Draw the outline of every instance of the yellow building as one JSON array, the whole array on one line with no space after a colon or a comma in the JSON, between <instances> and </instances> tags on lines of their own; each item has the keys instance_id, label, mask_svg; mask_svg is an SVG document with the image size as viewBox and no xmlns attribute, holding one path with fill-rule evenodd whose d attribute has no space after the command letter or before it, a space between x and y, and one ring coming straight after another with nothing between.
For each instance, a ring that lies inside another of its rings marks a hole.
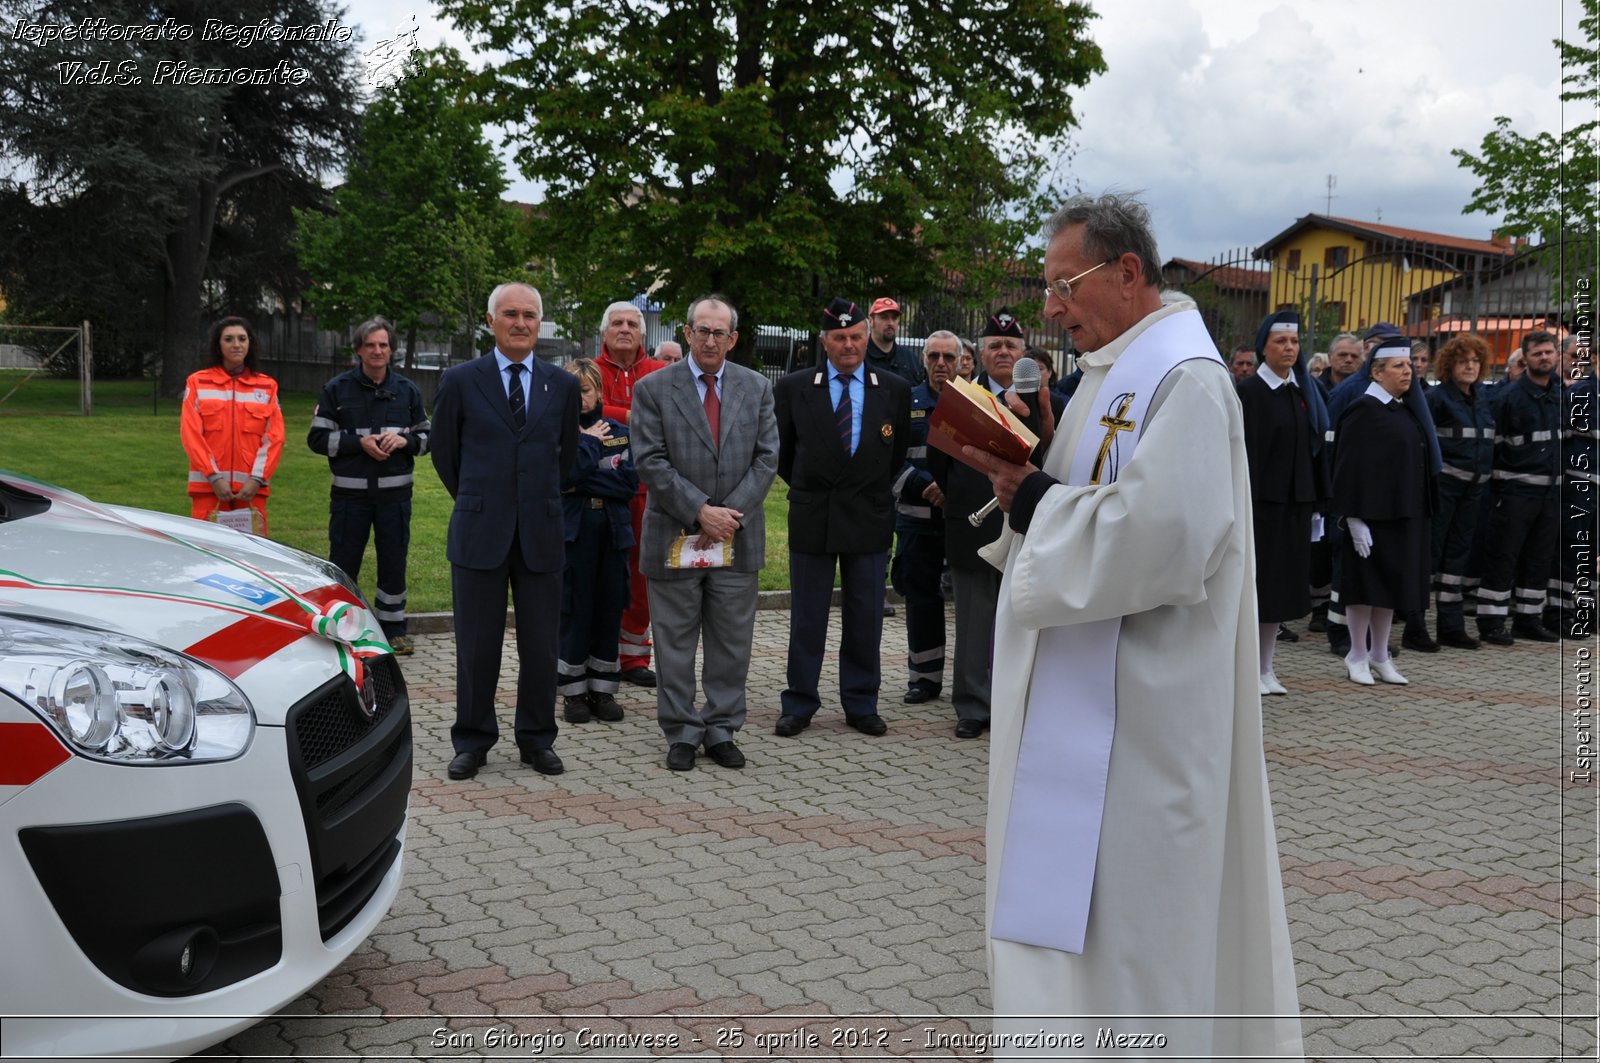
<instances>
[{"instance_id":1,"label":"yellow building","mask_svg":"<svg viewBox=\"0 0 1600 1063\"><path fill-rule=\"evenodd\" d=\"M1333 330L1360 331L1381 320L1400 325L1409 335L1426 336L1436 309L1424 301L1407 301L1415 294L1461 276L1488 269L1515 255L1510 241L1470 239L1310 213L1256 249L1255 258L1272 263L1268 303L1275 309L1315 310L1317 341L1324 343Z\"/></svg>"}]
</instances>

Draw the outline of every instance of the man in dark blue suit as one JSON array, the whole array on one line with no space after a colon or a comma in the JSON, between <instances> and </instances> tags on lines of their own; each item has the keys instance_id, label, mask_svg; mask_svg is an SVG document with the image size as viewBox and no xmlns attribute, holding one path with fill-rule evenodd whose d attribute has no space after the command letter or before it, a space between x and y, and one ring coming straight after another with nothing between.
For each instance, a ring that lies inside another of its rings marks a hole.
<instances>
[{"instance_id":1,"label":"man in dark blue suit","mask_svg":"<svg viewBox=\"0 0 1600 1063\"><path fill-rule=\"evenodd\" d=\"M435 401L433 460L439 477L455 501L448 532L457 653L457 709L451 737L456 754L448 766L449 778L472 778L498 737L495 703L504 635L508 585L514 602L519 669L514 733L523 761L544 775L560 774L565 767L552 747L557 731L554 712L562 572L564 556L561 482L576 457L579 404L577 379L532 357L540 329L543 299L533 287L514 282L497 287L489 298L488 321L497 342L493 353L448 370L441 379Z\"/></svg>"},{"instance_id":2,"label":"man in dark blue suit","mask_svg":"<svg viewBox=\"0 0 1600 1063\"><path fill-rule=\"evenodd\" d=\"M821 703L818 690L836 568L841 586L840 700L849 726L864 734L877 737L888 730L878 711L884 581L892 532L893 478L905 462L910 425L910 387L901 376L866 368L867 320L855 303L837 298L822 313L821 332L827 359L822 366L789 374L774 386L779 443L778 474L788 485L791 619L786 688L781 695L781 714L774 733L789 738L806 729Z\"/></svg>"}]
</instances>

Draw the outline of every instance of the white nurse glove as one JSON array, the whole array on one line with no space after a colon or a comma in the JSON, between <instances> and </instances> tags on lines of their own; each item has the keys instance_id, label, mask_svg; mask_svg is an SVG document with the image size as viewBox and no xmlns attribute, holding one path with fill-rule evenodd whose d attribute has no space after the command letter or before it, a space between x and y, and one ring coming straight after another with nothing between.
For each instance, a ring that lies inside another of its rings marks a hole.
<instances>
[{"instance_id":1,"label":"white nurse glove","mask_svg":"<svg viewBox=\"0 0 1600 1063\"><path fill-rule=\"evenodd\" d=\"M1372 550L1373 540L1369 526L1359 518L1347 517L1346 523L1355 551L1359 557L1366 558L1370 556Z\"/></svg>"}]
</instances>

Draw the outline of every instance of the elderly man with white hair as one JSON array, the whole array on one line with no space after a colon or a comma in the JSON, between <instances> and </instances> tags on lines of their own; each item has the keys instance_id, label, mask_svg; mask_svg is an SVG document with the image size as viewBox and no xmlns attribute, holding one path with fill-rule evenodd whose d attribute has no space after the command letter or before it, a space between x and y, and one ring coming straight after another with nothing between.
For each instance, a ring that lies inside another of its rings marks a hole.
<instances>
[{"instance_id":1,"label":"elderly man with white hair","mask_svg":"<svg viewBox=\"0 0 1600 1063\"><path fill-rule=\"evenodd\" d=\"M640 380L670 363L646 356L643 345L644 325L641 310L631 301L616 301L605 308L600 324L602 347L596 361L602 375L602 415L627 424L630 418L635 388ZM651 668L650 618L647 583L639 568L639 544L648 491L643 478L629 510L636 544L629 550L629 604L623 615L619 637L620 648L619 679L642 686L655 687L657 678Z\"/></svg>"}]
</instances>

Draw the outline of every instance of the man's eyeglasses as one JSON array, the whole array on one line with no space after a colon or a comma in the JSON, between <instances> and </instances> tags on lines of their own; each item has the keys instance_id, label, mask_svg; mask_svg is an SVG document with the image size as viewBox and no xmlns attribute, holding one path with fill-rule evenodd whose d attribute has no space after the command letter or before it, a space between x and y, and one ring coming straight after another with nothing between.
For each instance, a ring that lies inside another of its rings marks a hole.
<instances>
[{"instance_id":1,"label":"man's eyeglasses","mask_svg":"<svg viewBox=\"0 0 1600 1063\"><path fill-rule=\"evenodd\" d=\"M690 334L702 341L714 341L718 343L724 342L733 334L729 331L722 329L711 329L703 326L699 326L689 329Z\"/></svg>"},{"instance_id":2,"label":"man's eyeglasses","mask_svg":"<svg viewBox=\"0 0 1600 1063\"><path fill-rule=\"evenodd\" d=\"M1059 301L1066 302L1071 299L1073 291L1073 284L1104 266L1116 261L1116 259L1103 261L1071 278L1065 279L1059 279L1048 282L1049 291L1056 296Z\"/></svg>"},{"instance_id":3,"label":"man's eyeglasses","mask_svg":"<svg viewBox=\"0 0 1600 1063\"><path fill-rule=\"evenodd\" d=\"M936 352L925 352L926 359L930 361L951 362L957 362L960 356L955 354Z\"/></svg>"}]
</instances>

